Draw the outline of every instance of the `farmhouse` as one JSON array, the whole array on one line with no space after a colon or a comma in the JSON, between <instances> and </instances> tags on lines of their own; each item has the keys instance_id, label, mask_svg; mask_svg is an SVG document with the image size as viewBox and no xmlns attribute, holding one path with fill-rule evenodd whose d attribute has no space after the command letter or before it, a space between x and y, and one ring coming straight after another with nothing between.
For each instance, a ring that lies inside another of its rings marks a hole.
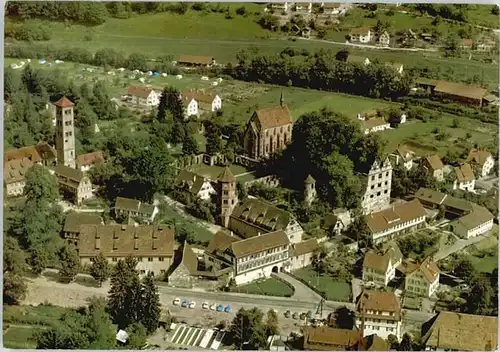
<instances>
[{"instance_id":1,"label":"farmhouse","mask_svg":"<svg viewBox=\"0 0 500 352\"><path fill-rule=\"evenodd\" d=\"M390 123L386 121L381 117L374 117L376 118L371 118L367 120L363 121L363 128L364 134L368 135L367 134L385 130L390 128Z\"/></svg>"},{"instance_id":2,"label":"farmhouse","mask_svg":"<svg viewBox=\"0 0 500 352\"><path fill-rule=\"evenodd\" d=\"M176 185L181 188L187 188L190 193L198 197L203 200L207 200L211 199L212 195L216 194L216 191L209 179L186 170L181 170L177 176L176 181Z\"/></svg>"},{"instance_id":3,"label":"farmhouse","mask_svg":"<svg viewBox=\"0 0 500 352\"><path fill-rule=\"evenodd\" d=\"M298 222L294 219L290 213L278 208L271 204L262 200L256 199L248 198L242 203L237 205L232 212L229 222L229 229L233 231L243 238L252 238L269 232L281 230L285 232L291 243L297 243L301 242L304 231Z\"/></svg>"},{"instance_id":4,"label":"farmhouse","mask_svg":"<svg viewBox=\"0 0 500 352\"><path fill-rule=\"evenodd\" d=\"M117 197L115 201L114 211L116 216L138 217L143 219L149 222L153 221L158 212L158 208L154 205L147 204L137 200L121 197Z\"/></svg>"},{"instance_id":5,"label":"farmhouse","mask_svg":"<svg viewBox=\"0 0 500 352\"><path fill-rule=\"evenodd\" d=\"M204 56L182 55L177 61L178 64L183 66L192 67L209 67L215 65L215 57L205 56Z\"/></svg>"},{"instance_id":6,"label":"farmhouse","mask_svg":"<svg viewBox=\"0 0 500 352\"><path fill-rule=\"evenodd\" d=\"M487 89L475 86L462 84L453 82L425 79L420 78L416 81L417 85L426 89L430 89L431 93L440 97L454 101L475 106L483 106L483 99L488 93Z\"/></svg>"},{"instance_id":7,"label":"farmhouse","mask_svg":"<svg viewBox=\"0 0 500 352\"><path fill-rule=\"evenodd\" d=\"M389 47L390 41L390 36L387 31L385 31L379 36L378 41L380 46L385 47Z\"/></svg>"},{"instance_id":8,"label":"farmhouse","mask_svg":"<svg viewBox=\"0 0 500 352\"><path fill-rule=\"evenodd\" d=\"M474 148L470 152L466 160L466 162L470 164L474 167L478 169L479 177L485 177L489 175L494 166L495 161L491 153L484 149Z\"/></svg>"},{"instance_id":9,"label":"farmhouse","mask_svg":"<svg viewBox=\"0 0 500 352\"><path fill-rule=\"evenodd\" d=\"M425 226L426 211L417 199L409 202L396 204L391 207L391 208L366 216L366 221L371 234L373 243L379 243L392 239L401 234L408 233L415 229L421 228Z\"/></svg>"},{"instance_id":10,"label":"farmhouse","mask_svg":"<svg viewBox=\"0 0 500 352\"><path fill-rule=\"evenodd\" d=\"M112 263L116 263L119 260L131 256L138 261L137 269L141 275L151 273L156 276L165 274L172 264L174 252L174 229L158 225L141 225L137 226L117 225L82 225L77 249L82 265L89 265L100 252Z\"/></svg>"},{"instance_id":11,"label":"farmhouse","mask_svg":"<svg viewBox=\"0 0 500 352\"><path fill-rule=\"evenodd\" d=\"M365 43L369 43L372 39L373 32L368 28L356 28L351 30L349 35L350 37L350 41L353 42Z\"/></svg>"},{"instance_id":12,"label":"farmhouse","mask_svg":"<svg viewBox=\"0 0 500 352\"><path fill-rule=\"evenodd\" d=\"M203 92L193 91L187 91L182 93L181 97L186 107L185 115L188 117L191 116L199 116L203 112L216 112L222 108L222 101L219 95L215 94L207 94Z\"/></svg>"},{"instance_id":13,"label":"farmhouse","mask_svg":"<svg viewBox=\"0 0 500 352\"><path fill-rule=\"evenodd\" d=\"M310 239L306 240L292 245L291 254L291 261L290 270L296 270L312 264L313 256L314 256L314 252L318 247L318 241L314 237Z\"/></svg>"},{"instance_id":14,"label":"farmhouse","mask_svg":"<svg viewBox=\"0 0 500 352\"><path fill-rule=\"evenodd\" d=\"M458 236L462 238L467 239L475 237L489 233L493 227L493 223L494 217L489 211L489 210L479 205L473 204L472 206L473 210L468 214L452 222L451 227L452 231Z\"/></svg>"},{"instance_id":15,"label":"farmhouse","mask_svg":"<svg viewBox=\"0 0 500 352\"><path fill-rule=\"evenodd\" d=\"M129 101L135 104L148 107L154 107L159 105L161 93L157 92L150 87L146 86L132 86L128 88L128 92L127 96Z\"/></svg>"},{"instance_id":16,"label":"farmhouse","mask_svg":"<svg viewBox=\"0 0 500 352\"><path fill-rule=\"evenodd\" d=\"M98 165L102 165L104 162L104 156L102 152L100 151L95 151L97 152L93 152L85 154L80 155L76 157L76 165L79 170L83 172L86 172L90 170L93 166Z\"/></svg>"},{"instance_id":17,"label":"farmhouse","mask_svg":"<svg viewBox=\"0 0 500 352\"><path fill-rule=\"evenodd\" d=\"M411 170L413 166L413 162L415 158L415 152L414 152L405 146L403 145L399 145L396 149L390 156L394 162L395 165L401 165L407 170Z\"/></svg>"},{"instance_id":18,"label":"farmhouse","mask_svg":"<svg viewBox=\"0 0 500 352\"><path fill-rule=\"evenodd\" d=\"M303 350L312 351L347 351L351 350L358 351L388 351L389 347L386 341L375 335L371 335L363 337L361 333L357 331L345 329L341 329L324 326L318 327L308 326L303 329Z\"/></svg>"},{"instance_id":19,"label":"farmhouse","mask_svg":"<svg viewBox=\"0 0 500 352\"><path fill-rule=\"evenodd\" d=\"M405 291L411 294L430 298L436 291L439 285L439 281L440 271L436 263L432 260L431 256L420 262L415 262L407 261L405 264Z\"/></svg>"},{"instance_id":20,"label":"farmhouse","mask_svg":"<svg viewBox=\"0 0 500 352\"><path fill-rule=\"evenodd\" d=\"M481 38L477 39L475 44L476 48L475 50L479 52L489 52L493 50L497 44L497 40L492 39L491 37L484 36Z\"/></svg>"},{"instance_id":21,"label":"farmhouse","mask_svg":"<svg viewBox=\"0 0 500 352\"><path fill-rule=\"evenodd\" d=\"M340 235L342 231L346 230L350 224L351 224L352 220L350 212L346 209L338 208L331 213L326 215L323 220L323 228L328 231L336 235Z\"/></svg>"},{"instance_id":22,"label":"farmhouse","mask_svg":"<svg viewBox=\"0 0 500 352\"><path fill-rule=\"evenodd\" d=\"M471 39L462 39L462 40L459 45L459 49L462 51L468 51L472 50L473 44L473 40Z\"/></svg>"},{"instance_id":23,"label":"farmhouse","mask_svg":"<svg viewBox=\"0 0 500 352\"><path fill-rule=\"evenodd\" d=\"M430 171L433 177L439 182L444 181L444 165L441 159L438 155L434 154L435 155L429 155L424 158L422 162L423 162L424 169L425 168Z\"/></svg>"},{"instance_id":24,"label":"farmhouse","mask_svg":"<svg viewBox=\"0 0 500 352\"><path fill-rule=\"evenodd\" d=\"M59 186L59 188L63 195L76 204L79 205L85 200L93 197L92 184L88 176L79 170L60 164L58 164L54 169L54 173L57 179Z\"/></svg>"},{"instance_id":25,"label":"farmhouse","mask_svg":"<svg viewBox=\"0 0 500 352\"><path fill-rule=\"evenodd\" d=\"M452 351L496 351L498 348L498 318L491 316L472 315L447 311L441 311L434 317L424 325L422 333L422 340L425 344L425 351L447 350Z\"/></svg>"},{"instance_id":26,"label":"farmhouse","mask_svg":"<svg viewBox=\"0 0 500 352\"><path fill-rule=\"evenodd\" d=\"M375 334L381 338L387 339L390 334L395 335L400 341L401 337L401 325L402 320L400 303L398 298L393 292L375 291L364 290L358 299L356 305L356 327L363 330L363 336Z\"/></svg>"},{"instance_id":27,"label":"farmhouse","mask_svg":"<svg viewBox=\"0 0 500 352\"><path fill-rule=\"evenodd\" d=\"M310 14L312 11L312 4L311 2L307 3L307 2L305 3L296 3L295 6L295 11L300 12L302 12Z\"/></svg>"},{"instance_id":28,"label":"farmhouse","mask_svg":"<svg viewBox=\"0 0 500 352\"><path fill-rule=\"evenodd\" d=\"M474 173L469 163L466 163L458 167L454 167L454 170L456 177L453 184L453 188L454 190L458 189L470 192L474 192L475 182L475 178Z\"/></svg>"},{"instance_id":29,"label":"farmhouse","mask_svg":"<svg viewBox=\"0 0 500 352\"><path fill-rule=\"evenodd\" d=\"M4 153L4 164L12 160L21 160L26 158L34 164L37 164L45 166L54 166L56 163L57 157L55 149L46 143L40 143L34 146L30 146L12 150Z\"/></svg>"},{"instance_id":30,"label":"farmhouse","mask_svg":"<svg viewBox=\"0 0 500 352\"><path fill-rule=\"evenodd\" d=\"M361 206L364 214L370 214L371 212L383 209L389 206L390 198L392 175L392 165L388 158L382 163L375 161L367 175L360 175L361 179L366 186L364 195L362 199Z\"/></svg>"},{"instance_id":31,"label":"farmhouse","mask_svg":"<svg viewBox=\"0 0 500 352\"><path fill-rule=\"evenodd\" d=\"M8 196L19 196L23 195L24 189L26 182L26 174L33 164L28 158L23 158L21 159L15 159L5 162L4 163L4 194Z\"/></svg>"},{"instance_id":32,"label":"farmhouse","mask_svg":"<svg viewBox=\"0 0 500 352\"><path fill-rule=\"evenodd\" d=\"M393 241L388 243L384 244L382 250L378 251L371 250L366 253L363 262L363 266L362 277L363 281L367 282L371 281L380 286L386 286L390 281L394 279L396 273L396 269L402 262L403 256L398 246Z\"/></svg>"},{"instance_id":33,"label":"farmhouse","mask_svg":"<svg viewBox=\"0 0 500 352\"><path fill-rule=\"evenodd\" d=\"M77 247L81 228L82 225L99 225L103 224L102 218L98 215L84 213L70 212L66 217L63 229L63 236L68 242L72 243Z\"/></svg>"}]
</instances>

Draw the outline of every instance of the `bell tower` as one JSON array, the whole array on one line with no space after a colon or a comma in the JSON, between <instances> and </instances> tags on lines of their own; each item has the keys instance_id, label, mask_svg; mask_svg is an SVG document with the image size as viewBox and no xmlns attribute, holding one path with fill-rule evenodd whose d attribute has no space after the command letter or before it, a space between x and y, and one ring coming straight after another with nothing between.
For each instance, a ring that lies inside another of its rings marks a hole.
<instances>
[{"instance_id":1,"label":"bell tower","mask_svg":"<svg viewBox=\"0 0 500 352\"><path fill-rule=\"evenodd\" d=\"M74 123L74 104L67 98L64 96L55 103L54 102L55 109L52 110L55 115L56 127L56 137L55 135L57 158L57 163L73 168L76 168L75 159L75 146Z\"/></svg>"},{"instance_id":2,"label":"bell tower","mask_svg":"<svg viewBox=\"0 0 500 352\"><path fill-rule=\"evenodd\" d=\"M311 205L314 200L315 199L317 194L315 184L315 179L310 175L308 175L304 182L304 198L305 202L309 205Z\"/></svg>"},{"instance_id":3,"label":"bell tower","mask_svg":"<svg viewBox=\"0 0 500 352\"><path fill-rule=\"evenodd\" d=\"M226 167L222 174L218 178L218 199L220 210L219 216L221 225L227 228L229 225L229 220L233 210L237 203L238 203L236 187L236 181L235 177L230 170L229 167Z\"/></svg>"}]
</instances>

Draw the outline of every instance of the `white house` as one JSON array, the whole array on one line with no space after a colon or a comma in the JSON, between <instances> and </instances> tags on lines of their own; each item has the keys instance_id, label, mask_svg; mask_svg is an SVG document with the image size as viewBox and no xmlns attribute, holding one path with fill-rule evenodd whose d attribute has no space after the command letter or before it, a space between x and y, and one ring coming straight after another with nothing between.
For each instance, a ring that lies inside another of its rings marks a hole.
<instances>
[{"instance_id":1,"label":"white house","mask_svg":"<svg viewBox=\"0 0 500 352\"><path fill-rule=\"evenodd\" d=\"M191 116L199 116L198 102L194 99L186 99L188 98L184 99L185 103L185 113L186 118L190 117Z\"/></svg>"},{"instance_id":2,"label":"white house","mask_svg":"<svg viewBox=\"0 0 500 352\"><path fill-rule=\"evenodd\" d=\"M367 120L363 121L363 130L365 135L376 132L383 131L390 128L390 123L384 120L383 118L379 117L374 117L376 118L371 118Z\"/></svg>"},{"instance_id":3,"label":"white house","mask_svg":"<svg viewBox=\"0 0 500 352\"><path fill-rule=\"evenodd\" d=\"M384 31L379 37L378 42L379 40L379 45L383 47L389 47L390 41L390 36L387 31Z\"/></svg>"},{"instance_id":4,"label":"white house","mask_svg":"<svg viewBox=\"0 0 500 352\"><path fill-rule=\"evenodd\" d=\"M187 91L182 93L182 99L186 105L186 115L191 116L195 115L198 116L204 112L214 112L218 111L222 109L222 100L219 95L215 94L207 94L203 92L193 91Z\"/></svg>"},{"instance_id":5,"label":"white house","mask_svg":"<svg viewBox=\"0 0 500 352\"><path fill-rule=\"evenodd\" d=\"M454 180L453 187L454 190L458 189L470 192L474 191L475 185L475 178L474 173L469 163L466 163L458 167L454 167L454 171L456 175L456 179Z\"/></svg>"},{"instance_id":6,"label":"white house","mask_svg":"<svg viewBox=\"0 0 500 352\"><path fill-rule=\"evenodd\" d=\"M395 335L399 341L401 338L401 331L402 319L400 303L398 298L393 292L377 291L364 290L360 296L356 305L356 327L361 330L362 329L364 337L374 334L386 340L390 334Z\"/></svg>"},{"instance_id":7,"label":"white house","mask_svg":"<svg viewBox=\"0 0 500 352\"><path fill-rule=\"evenodd\" d=\"M373 35L372 31L368 28L356 28L351 30L349 35L350 37L350 42L369 43L372 39Z\"/></svg>"},{"instance_id":8,"label":"white house","mask_svg":"<svg viewBox=\"0 0 500 352\"><path fill-rule=\"evenodd\" d=\"M267 6L269 7L264 10L267 11L270 9L276 11L288 12L289 8L290 10L291 3L287 2L283 2L285 3L271 3Z\"/></svg>"},{"instance_id":9,"label":"white house","mask_svg":"<svg viewBox=\"0 0 500 352\"><path fill-rule=\"evenodd\" d=\"M194 195L198 196L201 200L210 200L212 195L216 194L216 191L209 179L186 170L181 170L178 175L176 180L176 184L180 187L187 187L189 191Z\"/></svg>"},{"instance_id":10,"label":"white house","mask_svg":"<svg viewBox=\"0 0 500 352\"><path fill-rule=\"evenodd\" d=\"M380 286L386 286L390 281L394 279L396 273L396 269L402 262L403 256L400 250L396 244L391 242L384 246L383 249L377 252L373 250L368 251L365 255L363 262L362 279L366 282L373 282Z\"/></svg>"},{"instance_id":11,"label":"white house","mask_svg":"<svg viewBox=\"0 0 500 352\"><path fill-rule=\"evenodd\" d=\"M412 262L408 261L405 265L405 291L408 293L419 296L423 296L429 298L435 293L439 285L440 271L436 263L430 257L428 257L420 263Z\"/></svg>"},{"instance_id":12,"label":"white house","mask_svg":"<svg viewBox=\"0 0 500 352\"><path fill-rule=\"evenodd\" d=\"M161 93L157 92L150 87L144 86L132 86L128 88L128 100L133 103L139 105L152 107L160 105L159 104Z\"/></svg>"},{"instance_id":13,"label":"white house","mask_svg":"<svg viewBox=\"0 0 500 352\"><path fill-rule=\"evenodd\" d=\"M98 165L102 165L104 162L104 157L102 152L100 151L96 151L98 152L93 152L85 154L80 155L76 157L76 165L78 169L83 172L87 172L94 166Z\"/></svg>"},{"instance_id":14,"label":"white house","mask_svg":"<svg viewBox=\"0 0 500 352\"><path fill-rule=\"evenodd\" d=\"M415 157L415 152L414 152L410 150L405 146L399 145L398 146L395 152L394 152L390 155L392 159L393 159L396 165L398 165L402 164L403 166L406 170L410 170L412 169Z\"/></svg>"},{"instance_id":15,"label":"white house","mask_svg":"<svg viewBox=\"0 0 500 352\"><path fill-rule=\"evenodd\" d=\"M490 152L489 152L484 149L474 148L470 152L466 160L466 162L470 164L474 167L478 167L480 177L485 177L489 175L494 166L495 162L493 157Z\"/></svg>"},{"instance_id":16,"label":"white house","mask_svg":"<svg viewBox=\"0 0 500 352\"><path fill-rule=\"evenodd\" d=\"M494 216L489 211L489 210L481 206L475 205L477 204L472 204L473 211L466 215L452 222L451 226L451 230L458 236L462 238L467 239L475 237L486 234L493 228L493 222Z\"/></svg>"},{"instance_id":17,"label":"white house","mask_svg":"<svg viewBox=\"0 0 500 352\"><path fill-rule=\"evenodd\" d=\"M316 238L313 238L306 240L292 245L292 249L290 261L290 265L289 270L295 270L311 265L314 256L314 252L318 247L318 242Z\"/></svg>"},{"instance_id":18,"label":"white house","mask_svg":"<svg viewBox=\"0 0 500 352\"><path fill-rule=\"evenodd\" d=\"M403 233L407 233L414 229L422 228L425 224L426 211L418 200L416 199L409 202L392 205L392 207L366 216L366 221L371 234L373 243L380 243L391 239Z\"/></svg>"},{"instance_id":19,"label":"white house","mask_svg":"<svg viewBox=\"0 0 500 352\"><path fill-rule=\"evenodd\" d=\"M312 11L312 4L311 2L307 3L308 2L304 3L296 3L295 6L295 10L298 12L302 12L309 13L309 15Z\"/></svg>"},{"instance_id":20,"label":"white house","mask_svg":"<svg viewBox=\"0 0 500 352\"><path fill-rule=\"evenodd\" d=\"M333 234L340 235L342 231L346 230L352 221L351 215L349 211L350 210L338 208L340 209L336 209L331 213L326 215L324 219L324 227L325 229L333 231Z\"/></svg>"}]
</instances>

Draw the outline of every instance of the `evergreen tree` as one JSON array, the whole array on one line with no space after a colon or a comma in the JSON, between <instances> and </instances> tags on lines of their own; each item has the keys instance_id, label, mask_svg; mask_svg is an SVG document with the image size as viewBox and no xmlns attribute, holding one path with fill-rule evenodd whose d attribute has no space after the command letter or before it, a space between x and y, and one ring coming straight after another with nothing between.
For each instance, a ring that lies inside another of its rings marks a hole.
<instances>
[{"instance_id":1,"label":"evergreen tree","mask_svg":"<svg viewBox=\"0 0 500 352\"><path fill-rule=\"evenodd\" d=\"M100 286L102 286L102 282L103 282L109 278L110 272L110 266L107 260L101 252L99 252L99 254L95 257L93 262L90 268L90 273L93 278L97 281L99 282Z\"/></svg>"},{"instance_id":2,"label":"evergreen tree","mask_svg":"<svg viewBox=\"0 0 500 352\"><path fill-rule=\"evenodd\" d=\"M236 314L232 322L230 330L233 335L233 339L236 349L242 350L244 345L247 344L246 348L252 350L257 350L261 347L265 346L266 338L265 331L265 327L262 321L263 317L262 311L257 308L253 308L249 310L241 308Z\"/></svg>"},{"instance_id":3,"label":"evergreen tree","mask_svg":"<svg viewBox=\"0 0 500 352\"><path fill-rule=\"evenodd\" d=\"M26 268L26 259L24 253L21 249L16 239L4 234L3 259L3 300L4 304L18 304L21 300L25 298L27 287L24 276Z\"/></svg>"},{"instance_id":4,"label":"evergreen tree","mask_svg":"<svg viewBox=\"0 0 500 352\"><path fill-rule=\"evenodd\" d=\"M266 335L269 336L277 335L279 331L279 325L277 313L272 309L267 312L266 331Z\"/></svg>"},{"instance_id":5,"label":"evergreen tree","mask_svg":"<svg viewBox=\"0 0 500 352\"><path fill-rule=\"evenodd\" d=\"M75 247L67 244L60 249L59 256L60 264L61 268L59 270L59 274L61 278L66 281L72 281L78 273L80 269L80 260Z\"/></svg>"},{"instance_id":6,"label":"evergreen tree","mask_svg":"<svg viewBox=\"0 0 500 352\"><path fill-rule=\"evenodd\" d=\"M187 135L183 142L182 149L183 154L186 155L196 155L199 153L199 149L198 144L196 140L193 136L194 135Z\"/></svg>"},{"instance_id":7,"label":"evergreen tree","mask_svg":"<svg viewBox=\"0 0 500 352\"><path fill-rule=\"evenodd\" d=\"M47 266L48 262L48 258L47 251L43 248L41 246L37 246L37 247L31 249L30 251L29 264L31 268L31 270L34 274L39 275L44 271Z\"/></svg>"},{"instance_id":8,"label":"evergreen tree","mask_svg":"<svg viewBox=\"0 0 500 352\"><path fill-rule=\"evenodd\" d=\"M411 338L409 334L405 333L402 338L401 342L399 346L399 351L412 351L412 343Z\"/></svg>"},{"instance_id":9,"label":"evergreen tree","mask_svg":"<svg viewBox=\"0 0 500 352\"><path fill-rule=\"evenodd\" d=\"M161 311L160 305L161 306L159 298L158 289L154 282L154 277L150 272L142 281L140 305L140 322L146 329L149 334L153 333L158 328Z\"/></svg>"},{"instance_id":10,"label":"evergreen tree","mask_svg":"<svg viewBox=\"0 0 500 352\"><path fill-rule=\"evenodd\" d=\"M127 342L127 348L131 350L139 350L143 348L146 343L147 335L147 331L145 327L141 324L139 323L133 323L128 330L129 334L129 338Z\"/></svg>"}]
</instances>

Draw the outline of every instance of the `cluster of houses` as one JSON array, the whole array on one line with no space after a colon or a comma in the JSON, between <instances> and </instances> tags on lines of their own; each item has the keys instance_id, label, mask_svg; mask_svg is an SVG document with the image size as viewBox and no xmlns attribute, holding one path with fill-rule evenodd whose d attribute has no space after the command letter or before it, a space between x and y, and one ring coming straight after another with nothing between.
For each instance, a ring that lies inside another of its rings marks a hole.
<instances>
[{"instance_id":1,"label":"cluster of houses","mask_svg":"<svg viewBox=\"0 0 500 352\"><path fill-rule=\"evenodd\" d=\"M313 14L313 5L317 4L318 8L324 15L341 16L345 15L351 7L349 4L343 3L335 3L321 2L317 3L309 2L300 2L296 3L290 2L286 2L282 3L269 3L264 11L275 11L283 13L295 12L299 13L308 14Z\"/></svg>"}]
</instances>

